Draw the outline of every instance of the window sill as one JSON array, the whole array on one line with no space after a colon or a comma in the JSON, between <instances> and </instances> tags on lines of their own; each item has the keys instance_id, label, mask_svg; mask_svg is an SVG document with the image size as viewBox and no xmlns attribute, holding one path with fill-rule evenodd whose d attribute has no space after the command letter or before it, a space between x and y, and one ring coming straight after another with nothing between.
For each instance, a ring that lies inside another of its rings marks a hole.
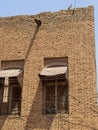
<instances>
[{"instance_id":1,"label":"window sill","mask_svg":"<svg viewBox=\"0 0 98 130\"><path fill-rule=\"evenodd\" d=\"M69 115L69 112L64 112L66 113L60 113L48 114L41 114L45 116L50 116L63 115Z\"/></svg>"}]
</instances>

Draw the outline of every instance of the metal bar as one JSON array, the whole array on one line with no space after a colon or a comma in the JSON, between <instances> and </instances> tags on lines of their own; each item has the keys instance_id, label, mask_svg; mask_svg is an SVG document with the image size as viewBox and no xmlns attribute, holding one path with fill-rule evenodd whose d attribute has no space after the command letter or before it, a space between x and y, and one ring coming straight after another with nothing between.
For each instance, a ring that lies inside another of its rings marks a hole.
<instances>
[{"instance_id":1,"label":"metal bar","mask_svg":"<svg viewBox=\"0 0 98 130\"><path fill-rule=\"evenodd\" d=\"M57 80L56 78L55 85L55 113L57 113Z\"/></svg>"},{"instance_id":2,"label":"metal bar","mask_svg":"<svg viewBox=\"0 0 98 130\"><path fill-rule=\"evenodd\" d=\"M43 106L44 104L43 109L45 115L45 110L46 108L45 103L46 99L45 94L46 96L46 85L45 87L46 83L45 82L43 87L44 91L43 96L44 94L43 99L44 97L43 104Z\"/></svg>"}]
</instances>

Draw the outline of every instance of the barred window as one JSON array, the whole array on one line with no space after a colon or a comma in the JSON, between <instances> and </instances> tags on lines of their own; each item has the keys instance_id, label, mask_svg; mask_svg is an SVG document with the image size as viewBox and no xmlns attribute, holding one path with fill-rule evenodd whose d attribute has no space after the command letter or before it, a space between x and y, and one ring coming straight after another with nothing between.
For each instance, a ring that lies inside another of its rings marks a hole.
<instances>
[{"instance_id":1,"label":"barred window","mask_svg":"<svg viewBox=\"0 0 98 130\"><path fill-rule=\"evenodd\" d=\"M43 98L44 99L43 104L43 112L44 114L48 114L63 113L67 113L68 111L68 84L66 80L62 77L62 79L57 78L53 80L52 78L52 80L48 80L47 78L46 82L45 80L43 84L44 84L43 89L44 93Z\"/></svg>"},{"instance_id":2,"label":"barred window","mask_svg":"<svg viewBox=\"0 0 98 130\"><path fill-rule=\"evenodd\" d=\"M68 90L69 92L68 87L68 59L66 58L48 58L50 59L46 59L45 63L46 63L44 68L40 73L39 75L42 82L43 88L43 114L49 114L64 113L68 113L69 109L68 96Z\"/></svg>"},{"instance_id":3,"label":"barred window","mask_svg":"<svg viewBox=\"0 0 98 130\"><path fill-rule=\"evenodd\" d=\"M21 96L22 82L21 84L22 80L22 70L20 73L19 71L19 68L18 71L19 73L15 73L16 69L14 70L5 70L0 71L0 115L16 114L19 114L20 116L21 110ZM14 71L14 73L12 72Z\"/></svg>"}]
</instances>

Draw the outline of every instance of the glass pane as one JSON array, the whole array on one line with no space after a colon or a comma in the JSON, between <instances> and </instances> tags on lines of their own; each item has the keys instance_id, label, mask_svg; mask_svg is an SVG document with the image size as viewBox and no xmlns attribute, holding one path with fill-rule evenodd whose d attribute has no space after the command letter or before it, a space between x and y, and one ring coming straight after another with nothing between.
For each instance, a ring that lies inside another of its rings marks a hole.
<instances>
[{"instance_id":1,"label":"glass pane","mask_svg":"<svg viewBox=\"0 0 98 130\"><path fill-rule=\"evenodd\" d=\"M21 88L18 81L17 77L12 77L10 78L9 79L10 88L9 97L9 113L12 114L20 114L21 98Z\"/></svg>"},{"instance_id":2,"label":"glass pane","mask_svg":"<svg viewBox=\"0 0 98 130\"><path fill-rule=\"evenodd\" d=\"M20 104L21 92L20 87L16 87L18 88L13 88L12 91L12 101L11 108L14 113L16 112L17 113L20 106Z\"/></svg>"},{"instance_id":3,"label":"glass pane","mask_svg":"<svg viewBox=\"0 0 98 130\"><path fill-rule=\"evenodd\" d=\"M0 78L0 87L3 87L4 85L5 78Z\"/></svg>"},{"instance_id":4,"label":"glass pane","mask_svg":"<svg viewBox=\"0 0 98 130\"><path fill-rule=\"evenodd\" d=\"M9 81L10 86L18 86L19 84L17 77L11 77L10 76Z\"/></svg>"},{"instance_id":5,"label":"glass pane","mask_svg":"<svg viewBox=\"0 0 98 130\"><path fill-rule=\"evenodd\" d=\"M47 82L47 85L45 87L46 91L45 96L45 113L48 114L54 114L55 112L55 83L53 82Z\"/></svg>"},{"instance_id":6,"label":"glass pane","mask_svg":"<svg viewBox=\"0 0 98 130\"><path fill-rule=\"evenodd\" d=\"M67 95L67 85L66 87L64 82L59 82L57 88L57 108L58 112L65 113L66 111Z\"/></svg>"},{"instance_id":7,"label":"glass pane","mask_svg":"<svg viewBox=\"0 0 98 130\"><path fill-rule=\"evenodd\" d=\"M1 106L3 95L3 87L0 86L0 106Z\"/></svg>"},{"instance_id":8,"label":"glass pane","mask_svg":"<svg viewBox=\"0 0 98 130\"><path fill-rule=\"evenodd\" d=\"M1 111L1 115L4 115L8 114L8 102L6 103L7 102L3 103L2 104Z\"/></svg>"},{"instance_id":9,"label":"glass pane","mask_svg":"<svg viewBox=\"0 0 98 130\"><path fill-rule=\"evenodd\" d=\"M4 78L0 78L0 114L3 115L7 114L8 110L8 87L4 87L5 78L4 80Z\"/></svg>"}]
</instances>

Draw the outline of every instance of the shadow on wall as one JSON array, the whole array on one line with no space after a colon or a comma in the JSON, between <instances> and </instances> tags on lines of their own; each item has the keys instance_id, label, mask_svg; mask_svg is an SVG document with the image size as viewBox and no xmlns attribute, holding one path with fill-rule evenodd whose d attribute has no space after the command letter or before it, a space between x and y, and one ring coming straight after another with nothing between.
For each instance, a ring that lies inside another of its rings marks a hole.
<instances>
[{"instance_id":1,"label":"shadow on wall","mask_svg":"<svg viewBox=\"0 0 98 130\"><path fill-rule=\"evenodd\" d=\"M25 57L24 64L24 66L26 62L28 57L29 57L29 54L33 45L34 42L37 34L39 30L39 26L37 26L34 33L33 37L31 39L30 44Z\"/></svg>"},{"instance_id":2,"label":"shadow on wall","mask_svg":"<svg viewBox=\"0 0 98 130\"><path fill-rule=\"evenodd\" d=\"M49 130L50 129L55 116L54 114L48 115L43 115L42 112L42 104L43 106L42 101L42 89L43 91L42 86L41 82L40 82L37 89L36 94L33 100L31 109L27 119L26 125L24 130L33 130L31 129L35 130L39 130L40 129L45 130Z\"/></svg>"},{"instance_id":3,"label":"shadow on wall","mask_svg":"<svg viewBox=\"0 0 98 130\"><path fill-rule=\"evenodd\" d=\"M42 89L41 82L40 82L37 89L36 94L33 100L31 109L27 119L26 125L24 129L25 130L30 130L34 129L32 130L36 129L34 130L41 129L46 129L44 130L48 129L46 130L50 129L50 127L53 121L54 116L53 115L49 116L43 115L42 112ZM34 41L39 30L40 24L41 26L41 21L36 19L35 18L35 23L36 21L37 25L36 29L32 38L27 52L25 58L25 64L27 60L27 59L29 56L29 54L33 45Z\"/></svg>"},{"instance_id":4,"label":"shadow on wall","mask_svg":"<svg viewBox=\"0 0 98 130\"><path fill-rule=\"evenodd\" d=\"M33 123L32 121L36 121L36 119L38 115L37 116L38 111L33 109L35 107L35 103L36 105L37 103L40 99L39 98L38 99L39 95L37 95L36 94L35 99L32 106L30 113L28 117L27 124L25 128L25 130L26 130L31 127L32 123L33 125L32 129L34 126L35 122ZM24 63L25 61L24 65L26 63L27 59L29 56L29 54L33 45L34 41L39 30L40 24L41 26L41 21L36 19L35 20L36 24L37 24L33 37L32 36L31 41L28 49L25 57L25 60ZM5 120L6 122L7 116L3 116L1 117L0 118L0 130L3 128L4 124ZM38 119L38 123L40 119L38 117L37 121ZM33 112L34 115L32 115ZM31 125L30 124L31 121ZM32 118L33 117L35 118Z\"/></svg>"}]
</instances>

